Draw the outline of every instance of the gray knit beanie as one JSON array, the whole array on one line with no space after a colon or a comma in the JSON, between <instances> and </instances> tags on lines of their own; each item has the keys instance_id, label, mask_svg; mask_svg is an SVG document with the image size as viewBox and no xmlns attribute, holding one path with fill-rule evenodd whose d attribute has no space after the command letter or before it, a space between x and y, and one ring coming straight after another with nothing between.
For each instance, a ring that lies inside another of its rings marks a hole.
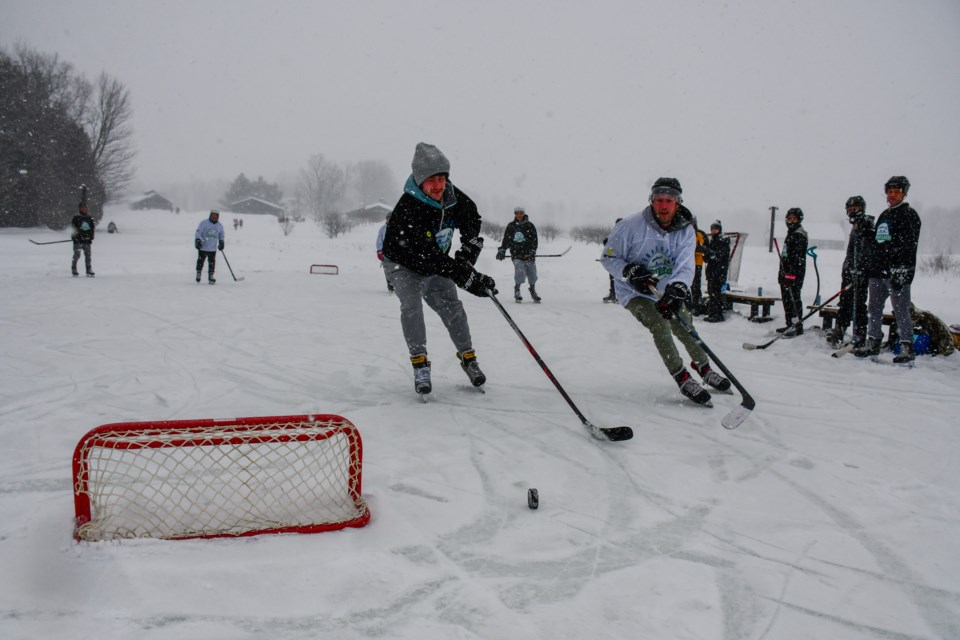
<instances>
[{"instance_id":1,"label":"gray knit beanie","mask_svg":"<svg viewBox=\"0 0 960 640\"><path fill-rule=\"evenodd\" d=\"M440 173L449 174L450 168L449 160L436 146L422 142L417 144L412 163L412 171L415 182L419 186L429 177Z\"/></svg>"}]
</instances>

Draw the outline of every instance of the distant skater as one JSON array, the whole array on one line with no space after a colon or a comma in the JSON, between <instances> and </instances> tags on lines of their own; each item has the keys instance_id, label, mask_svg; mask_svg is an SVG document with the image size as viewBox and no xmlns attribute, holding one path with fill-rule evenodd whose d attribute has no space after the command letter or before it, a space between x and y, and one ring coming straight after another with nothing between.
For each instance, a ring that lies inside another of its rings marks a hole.
<instances>
[{"instance_id":1,"label":"distant skater","mask_svg":"<svg viewBox=\"0 0 960 640\"><path fill-rule=\"evenodd\" d=\"M210 211L209 218L202 220L195 233L195 246L198 252L198 257L196 265L196 282L200 284L204 260L208 262L208 281L211 285L216 283L214 275L215 271L216 251L224 249L224 230L222 225L219 221L219 211L215 209Z\"/></svg>"}]
</instances>

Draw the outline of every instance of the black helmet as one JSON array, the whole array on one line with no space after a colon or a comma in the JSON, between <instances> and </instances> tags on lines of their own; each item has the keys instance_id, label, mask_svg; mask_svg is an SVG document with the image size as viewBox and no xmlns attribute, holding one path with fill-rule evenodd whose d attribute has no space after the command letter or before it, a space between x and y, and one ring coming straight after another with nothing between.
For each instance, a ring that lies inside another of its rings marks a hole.
<instances>
[{"instance_id":1,"label":"black helmet","mask_svg":"<svg viewBox=\"0 0 960 640\"><path fill-rule=\"evenodd\" d=\"M799 208L795 207L789 209L786 213L785 218L792 215L796 215L798 219L798 223L803 221L803 211Z\"/></svg>"},{"instance_id":2,"label":"black helmet","mask_svg":"<svg viewBox=\"0 0 960 640\"><path fill-rule=\"evenodd\" d=\"M845 206L846 210L854 206L859 207L861 212L865 212L866 206L865 200L862 196L856 195L858 196L853 196L847 199Z\"/></svg>"},{"instance_id":3,"label":"black helmet","mask_svg":"<svg viewBox=\"0 0 960 640\"><path fill-rule=\"evenodd\" d=\"M675 178L667 177L661 177L656 180L651 189L651 196L658 194L664 194L676 196L678 203L682 201L681 196L682 192L682 188L679 181Z\"/></svg>"},{"instance_id":4,"label":"black helmet","mask_svg":"<svg viewBox=\"0 0 960 640\"><path fill-rule=\"evenodd\" d=\"M911 186L909 180L904 176L893 176L885 183L884 187L885 191L891 188L899 188L906 194Z\"/></svg>"}]
</instances>

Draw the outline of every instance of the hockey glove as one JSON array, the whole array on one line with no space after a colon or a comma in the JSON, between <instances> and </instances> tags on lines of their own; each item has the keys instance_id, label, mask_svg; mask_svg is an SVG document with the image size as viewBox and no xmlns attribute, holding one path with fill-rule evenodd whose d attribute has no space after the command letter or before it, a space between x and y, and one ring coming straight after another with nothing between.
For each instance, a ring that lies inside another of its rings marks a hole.
<instances>
[{"instance_id":1,"label":"hockey glove","mask_svg":"<svg viewBox=\"0 0 960 640\"><path fill-rule=\"evenodd\" d=\"M200 239L195 239L195 246L197 250L200 250L202 246L202 243Z\"/></svg>"},{"instance_id":2,"label":"hockey glove","mask_svg":"<svg viewBox=\"0 0 960 640\"><path fill-rule=\"evenodd\" d=\"M893 291L898 291L912 282L914 274L914 268L905 266L903 267L892 267L890 270L890 286Z\"/></svg>"},{"instance_id":3,"label":"hockey glove","mask_svg":"<svg viewBox=\"0 0 960 640\"><path fill-rule=\"evenodd\" d=\"M456 260L467 261L471 266L475 264L483 247L483 238L477 237L464 240L460 248L455 253Z\"/></svg>"},{"instance_id":4,"label":"hockey glove","mask_svg":"<svg viewBox=\"0 0 960 640\"><path fill-rule=\"evenodd\" d=\"M657 303L657 308L662 317L669 320L680 311L689 294L689 289L683 282L671 282L666 287L663 295Z\"/></svg>"},{"instance_id":5,"label":"hockey glove","mask_svg":"<svg viewBox=\"0 0 960 640\"><path fill-rule=\"evenodd\" d=\"M506 255L506 248L504 247L500 247L497 252L496 257L497 260L500 261L504 260Z\"/></svg>"},{"instance_id":6,"label":"hockey glove","mask_svg":"<svg viewBox=\"0 0 960 640\"><path fill-rule=\"evenodd\" d=\"M481 297L486 297L488 289L493 291L496 295L495 281L490 277L477 272L471 265L466 262L458 259L453 273L450 277L459 287L472 294Z\"/></svg>"},{"instance_id":7,"label":"hockey glove","mask_svg":"<svg viewBox=\"0 0 960 640\"><path fill-rule=\"evenodd\" d=\"M382 261L384 257L383 251L377 251L377 256L378 260L382 262Z\"/></svg>"},{"instance_id":8,"label":"hockey glove","mask_svg":"<svg viewBox=\"0 0 960 640\"><path fill-rule=\"evenodd\" d=\"M797 277L795 274L784 274L784 280L788 283L792 283L796 281Z\"/></svg>"},{"instance_id":9,"label":"hockey glove","mask_svg":"<svg viewBox=\"0 0 960 640\"><path fill-rule=\"evenodd\" d=\"M637 290L646 294L652 288L656 287L659 279L644 266L636 263L631 263L626 266L622 273L622 278Z\"/></svg>"},{"instance_id":10,"label":"hockey glove","mask_svg":"<svg viewBox=\"0 0 960 640\"><path fill-rule=\"evenodd\" d=\"M221 252L223 250L225 245L223 240L220 240L218 244L218 248Z\"/></svg>"}]
</instances>

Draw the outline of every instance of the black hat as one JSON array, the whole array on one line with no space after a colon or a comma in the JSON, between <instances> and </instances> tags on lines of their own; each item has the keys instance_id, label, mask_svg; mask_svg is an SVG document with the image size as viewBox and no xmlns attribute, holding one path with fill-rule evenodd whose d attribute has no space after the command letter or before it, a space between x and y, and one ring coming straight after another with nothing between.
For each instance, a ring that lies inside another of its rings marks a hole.
<instances>
[{"instance_id":1,"label":"black hat","mask_svg":"<svg viewBox=\"0 0 960 640\"><path fill-rule=\"evenodd\" d=\"M662 194L673 195L679 199L682 193L682 188L679 181L675 178L667 177L661 177L656 180L651 189L651 194Z\"/></svg>"},{"instance_id":2,"label":"black hat","mask_svg":"<svg viewBox=\"0 0 960 640\"><path fill-rule=\"evenodd\" d=\"M865 200L862 196L856 195L858 196L853 196L847 199L845 206L848 210L851 207L856 206L860 207L861 212L864 212L866 209L866 205Z\"/></svg>"},{"instance_id":3,"label":"black hat","mask_svg":"<svg viewBox=\"0 0 960 640\"><path fill-rule=\"evenodd\" d=\"M720 220L715 220L710 226L711 232L713 228L717 228L722 234L722 224Z\"/></svg>"},{"instance_id":4,"label":"black hat","mask_svg":"<svg viewBox=\"0 0 960 640\"><path fill-rule=\"evenodd\" d=\"M800 223L803 219L803 211L799 208L794 207L789 209L786 213L785 217L789 217L791 215L796 215Z\"/></svg>"},{"instance_id":5,"label":"black hat","mask_svg":"<svg viewBox=\"0 0 960 640\"><path fill-rule=\"evenodd\" d=\"M892 176L884 185L885 190L892 188L899 188L906 194L911 186L909 180L904 176Z\"/></svg>"}]
</instances>

